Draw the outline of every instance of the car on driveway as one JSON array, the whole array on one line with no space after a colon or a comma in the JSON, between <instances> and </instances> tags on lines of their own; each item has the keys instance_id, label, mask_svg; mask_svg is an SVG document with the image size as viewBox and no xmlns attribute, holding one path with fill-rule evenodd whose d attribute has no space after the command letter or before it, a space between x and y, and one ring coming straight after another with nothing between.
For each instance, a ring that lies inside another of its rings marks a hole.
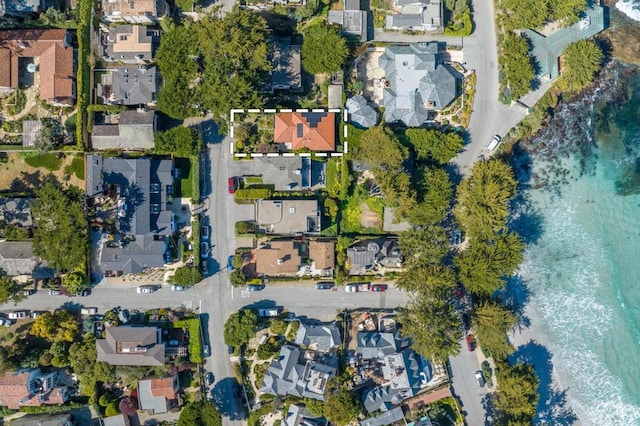
<instances>
[{"instance_id":1,"label":"car on driveway","mask_svg":"<svg viewBox=\"0 0 640 426\"><path fill-rule=\"evenodd\" d=\"M6 318L0 318L0 324L1 326L10 327L13 323L12 321Z\"/></svg>"},{"instance_id":2,"label":"car on driveway","mask_svg":"<svg viewBox=\"0 0 640 426\"><path fill-rule=\"evenodd\" d=\"M137 287L137 293L143 294L147 294L152 293L156 291L156 289L154 286L150 285L143 285Z\"/></svg>"},{"instance_id":3,"label":"car on driveway","mask_svg":"<svg viewBox=\"0 0 640 426\"><path fill-rule=\"evenodd\" d=\"M229 271L233 271L235 269L233 265L233 260L235 256L234 255L230 255L228 258L227 263L227 268Z\"/></svg>"},{"instance_id":4,"label":"car on driveway","mask_svg":"<svg viewBox=\"0 0 640 426\"><path fill-rule=\"evenodd\" d=\"M335 285L335 284L336 283L327 281L328 282L318 282L316 285L316 289L319 290L328 290L332 289Z\"/></svg>"},{"instance_id":5,"label":"car on driveway","mask_svg":"<svg viewBox=\"0 0 640 426\"><path fill-rule=\"evenodd\" d=\"M250 292L256 291L260 291L264 289L264 285L253 284L246 286L246 291L252 291Z\"/></svg>"},{"instance_id":6,"label":"car on driveway","mask_svg":"<svg viewBox=\"0 0 640 426\"><path fill-rule=\"evenodd\" d=\"M466 340L467 348L469 352L473 352L475 350L476 346L476 341L475 337L471 334L468 334L465 339Z\"/></svg>"},{"instance_id":7,"label":"car on driveway","mask_svg":"<svg viewBox=\"0 0 640 426\"><path fill-rule=\"evenodd\" d=\"M375 284L371 286L371 291L376 292L385 292L387 289L387 285L385 284Z\"/></svg>"},{"instance_id":8,"label":"car on driveway","mask_svg":"<svg viewBox=\"0 0 640 426\"><path fill-rule=\"evenodd\" d=\"M209 256L210 247L208 243L204 241L202 242L201 243L200 250L200 254L202 259L207 259Z\"/></svg>"},{"instance_id":9,"label":"car on driveway","mask_svg":"<svg viewBox=\"0 0 640 426\"><path fill-rule=\"evenodd\" d=\"M185 286L173 285L171 287L172 292L173 291L185 291L189 288Z\"/></svg>"},{"instance_id":10,"label":"car on driveway","mask_svg":"<svg viewBox=\"0 0 640 426\"><path fill-rule=\"evenodd\" d=\"M203 225L201 228L201 236L202 240L209 240L210 237L209 228L207 225Z\"/></svg>"},{"instance_id":11,"label":"car on driveway","mask_svg":"<svg viewBox=\"0 0 640 426\"><path fill-rule=\"evenodd\" d=\"M228 190L229 194L233 194L236 192L237 186L237 178L234 176L228 178Z\"/></svg>"},{"instance_id":12,"label":"car on driveway","mask_svg":"<svg viewBox=\"0 0 640 426\"><path fill-rule=\"evenodd\" d=\"M482 371L476 371L474 374L475 379L478 386L478 387L482 388L484 386L485 382L484 378L482 374Z\"/></svg>"},{"instance_id":13,"label":"car on driveway","mask_svg":"<svg viewBox=\"0 0 640 426\"><path fill-rule=\"evenodd\" d=\"M500 143L501 142L501 138L499 135L495 135L489 144L485 147L485 151L489 153L490 153L496 149Z\"/></svg>"},{"instance_id":14,"label":"car on driveway","mask_svg":"<svg viewBox=\"0 0 640 426\"><path fill-rule=\"evenodd\" d=\"M49 292L49 295L53 296L60 295L60 291L57 289L49 289L48 294Z\"/></svg>"},{"instance_id":15,"label":"car on driveway","mask_svg":"<svg viewBox=\"0 0 640 426\"><path fill-rule=\"evenodd\" d=\"M28 317L29 316L29 312L25 310L21 310L17 311L9 312L8 315L9 319L23 319Z\"/></svg>"}]
</instances>

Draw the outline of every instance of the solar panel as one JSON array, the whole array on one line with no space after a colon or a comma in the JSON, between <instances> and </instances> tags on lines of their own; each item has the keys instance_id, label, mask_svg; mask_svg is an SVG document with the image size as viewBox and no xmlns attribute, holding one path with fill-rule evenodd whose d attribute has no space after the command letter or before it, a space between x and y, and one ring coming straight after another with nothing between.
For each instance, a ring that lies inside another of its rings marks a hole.
<instances>
[{"instance_id":1,"label":"solar panel","mask_svg":"<svg viewBox=\"0 0 640 426\"><path fill-rule=\"evenodd\" d=\"M323 118L327 117L327 112L306 112L308 113L303 113L301 114L302 116L307 122L311 128L316 128Z\"/></svg>"},{"instance_id":2,"label":"solar panel","mask_svg":"<svg viewBox=\"0 0 640 426\"><path fill-rule=\"evenodd\" d=\"M303 124L301 123L297 123L296 127L297 137L299 138L303 137Z\"/></svg>"}]
</instances>

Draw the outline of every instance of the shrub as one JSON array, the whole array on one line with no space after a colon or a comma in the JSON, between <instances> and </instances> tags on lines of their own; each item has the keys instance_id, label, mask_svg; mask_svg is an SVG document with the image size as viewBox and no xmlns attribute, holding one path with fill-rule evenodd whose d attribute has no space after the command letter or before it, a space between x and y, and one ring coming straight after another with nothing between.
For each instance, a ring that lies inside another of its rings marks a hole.
<instances>
[{"instance_id":1,"label":"shrub","mask_svg":"<svg viewBox=\"0 0 640 426\"><path fill-rule=\"evenodd\" d=\"M114 402L111 402L106 406L105 413L107 417L115 416L119 414L119 409L118 404L116 401L112 401Z\"/></svg>"},{"instance_id":2,"label":"shrub","mask_svg":"<svg viewBox=\"0 0 640 426\"><path fill-rule=\"evenodd\" d=\"M193 318L183 319L173 323L173 327L185 329L188 331L189 339L188 347L189 355L189 360L193 363L201 363L203 359L202 356L202 346L200 338L200 318Z\"/></svg>"},{"instance_id":3,"label":"shrub","mask_svg":"<svg viewBox=\"0 0 640 426\"><path fill-rule=\"evenodd\" d=\"M251 221L240 221L235 223L235 230L236 234L253 234L255 231L255 227L253 222Z\"/></svg>"},{"instance_id":4,"label":"shrub","mask_svg":"<svg viewBox=\"0 0 640 426\"><path fill-rule=\"evenodd\" d=\"M46 153L44 154L30 155L25 157L25 162L30 166L36 168L45 168L50 171L58 171L61 165L62 160L57 154L51 153Z\"/></svg>"},{"instance_id":5,"label":"shrub","mask_svg":"<svg viewBox=\"0 0 640 426\"><path fill-rule=\"evenodd\" d=\"M272 195L273 191L268 188L249 188L247 189L238 189L235 194L235 198L239 200L247 200L264 199L268 198Z\"/></svg>"},{"instance_id":6,"label":"shrub","mask_svg":"<svg viewBox=\"0 0 640 426\"><path fill-rule=\"evenodd\" d=\"M78 155L73 157L71 163L64 167L64 171L65 175L70 175L75 174L78 179L84 180L85 175L84 164L84 159L82 155Z\"/></svg>"},{"instance_id":7,"label":"shrub","mask_svg":"<svg viewBox=\"0 0 640 426\"><path fill-rule=\"evenodd\" d=\"M272 319L270 323L270 331L275 334L282 335L286 332L287 328L287 323L284 321L280 319Z\"/></svg>"}]
</instances>

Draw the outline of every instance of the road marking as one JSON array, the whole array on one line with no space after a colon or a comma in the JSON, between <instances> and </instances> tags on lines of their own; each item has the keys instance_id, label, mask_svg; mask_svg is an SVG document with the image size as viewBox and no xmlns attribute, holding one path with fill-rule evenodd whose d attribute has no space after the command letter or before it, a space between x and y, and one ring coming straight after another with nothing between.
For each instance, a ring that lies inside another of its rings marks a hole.
<instances>
[{"instance_id":1,"label":"road marking","mask_svg":"<svg viewBox=\"0 0 640 426\"><path fill-rule=\"evenodd\" d=\"M193 305L192 301L188 300L189 301L183 301L183 306L184 304L185 308L190 310L192 309L192 305Z\"/></svg>"},{"instance_id":2,"label":"road marking","mask_svg":"<svg viewBox=\"0 0 640 426\"><path fill-rule=\"evenodd\" d=\"M348 122L348 113L346 109L343 111L344 119L343 121L346 122L344 123Z\"/></svg>"},{"instance_id":3,"label":"road marking","mask_svg":"<svg viewBox=\"0 0 640 426\"><path fill-rule=\"evenodd\" d=\"M242 290L241 295L242 298L250 298L251 296L251 292L244 290Z\"/></svg>"},{"instance_id":4,"label":"road marking","mask_svg":"<svg viewBox=\"0 0 640 426\"><path fill-rule=\"evenodd\" d=\"M345 139L344 143L344 147L343 151L344 153L348 153L348 143Z\"/></svg>"}]
</instances>

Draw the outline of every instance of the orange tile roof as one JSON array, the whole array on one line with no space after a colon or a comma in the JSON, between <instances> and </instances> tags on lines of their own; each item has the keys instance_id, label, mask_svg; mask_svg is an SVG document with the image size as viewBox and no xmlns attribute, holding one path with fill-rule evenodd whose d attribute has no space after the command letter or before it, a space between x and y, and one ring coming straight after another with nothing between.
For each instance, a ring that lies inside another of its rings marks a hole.
<instances>
[{"instance_id":1,"label":"orange tile roof","mask_svg":"<svg viewBox=\"0 0 640 426\"><path fill-rule=\"evenodd\" d=\"M256 264L256 273L274 276L284 274L295 274L298 270L301 263L301 259L298 248L293 241L273 241L264 247L255 250ZM279 259L281 259L281 264L277 264Z\"/></svg>"},{"instance_id":2,"label":"orange tile roof","mask_svg":"<svg viewBox=\"0 0 640 426\"><path fill-rule=\"evenodd\" d=\"M8 372L1 376L0 377L0 406L5 406L11 409L18 409L21 405L21 401L25 398L29 397L28 383L29 377L29 372L24 372L17 374L13 372Z\"/></svg>"},{"instance_id":3,"label":"orange tile roof","mask_svg":"<svg viewBox=\"0 0 640 426\"><path fill-rule=\"evenodd\" d=\"M295 150L305 148L315 151L334 151L336 143L336 118L335 113L323 112L309 112L307 113L294 112L290 113L278 113L275 117L274 142L284 144L291 150Z\"/></svg>"},{"instance_id":4,"label":"orange tile roof","mask_svg":"<svg viewBox=\"0 0 640 426\"><path fill-rule=\"evenodd\" d=\"M318 269L326 269L335 267L335 246L333 242L327 241L311 241L309 244L309 258L315 262L315 267Z\"/></svg>"},{"instance_id":5,"label":"orange tile roof","mask_svg":"<svg viewBox=\"0 0 640 426\"><path fill-rule=\"evenodd\" d=\"M152 395L156 397L164 396L168 400L172 400L176 399L176 396L174 388L174 377L167 377L160 379L150 379L150 386Z\"/></svg>"},{"instance_id":6,"label":"orange tile roof","mask_svg":"<svg viewBox=\"0 0 640 426\"><path fill-rule=\"evenodd\" d=\"M51 103L56 100L63 101L69 98L74 98L73 88L74 70L74 61L73 48L66 42L67 30L61 29L46 30L35 29L31 30L18 30L0 31L0 86L13 88L18 87L18 57L29 57L38 58L38 69L40 77L40 98L45 101Z\"/></svg>"}]
</instances>

